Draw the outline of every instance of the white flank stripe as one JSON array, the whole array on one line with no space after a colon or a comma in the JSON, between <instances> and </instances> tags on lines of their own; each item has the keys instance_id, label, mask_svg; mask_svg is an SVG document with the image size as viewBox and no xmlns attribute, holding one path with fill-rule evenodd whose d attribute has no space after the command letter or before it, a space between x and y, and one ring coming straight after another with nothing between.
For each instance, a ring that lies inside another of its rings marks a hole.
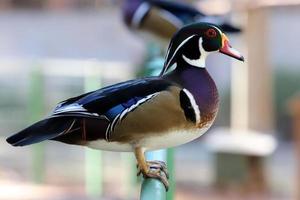
<instances>
[{"instance_id":1,"label":"white flank stripe","mask_svg":"<svg viewBox=\"0 0 300 200\"><path fill-rule=\"evenodd\" d=\"M114 129L115 125L116 125L118 120L120 116L120 114L118 114L114 119L112 123L111 124L110 131L111 133Z\"/></svg>"},{"instance_id":2,"label":"white flank stripe","mask_svg":"<svg viewBox=\"0 0 300 200\"><path fill-rule=\"evenodd\" d=\"M126 114L132 111L140 105L152 98L158 95L158 93L154 93L154 94L149 95L142 99L141 99L134 104L130 107L126 109L121 113L120 120L121 121Z\"/></svg>"},{"instance_id":3,"label":"white flank stripe","mask_svg":"<svg viewBox=\"0 0 300 200\"><path fill-rule=\"evenodd\" d=\"M108 141L109 141L109 133L110 125L109 125L106 130L105 135L105 140Z\"/></svg>"},{"instance_id":4,"label":"white flank stripe","mask_svg":"<svg viewBox=\"0 0 300 200\"><path fill-rule=\"evenodd\" d=\"M113 130L114 127L116 122L118 119L120 115L119 113L108 126L106 130L105 137L107 142L108 140L109 142L110 135Z\"/></svg>"},{"instance_id":5,"label":"white flank stripe","mask_svg":"<svg viewBox=\"0 0 300 200\"><path fill-rule=\"evenodd\" d=\"M140 24L142 19L148 11L150 9L150 5L146 2L143 3L139 6L134 14L133 19L132 17L132 21L131 23L132 27L137 28L138 28Z\"/></svg>"},{"instance_id":6,"label":"white flank stripe","mask_svg":"<svg viewBox=\"0 0 300 200\"><path fill-rule=\"evenodd\" d=\"M110 141L109 140L111 136L112 131L113 132L115 127L118 123L119 122L123 120L123 119L126 115L127 114L132 111L140 105L152 98L158 95L158 91L157 93L152 94L145 97L146 98L141 99L134 104L130 107L124 110L113 119L112 124L111 122L106 130L106 141Z\"/></svg>"},{"instance_id":7,"label":"white flank stripe","mask_svg":"<svg viewBox=\"0 0 300 200\"><path fill-rule=\"evenodd\" d=\"M193 96L188 90L184 88L183 90L188 97L195 113L196 121L197 124L200 123L200 111L198 105L197 105L195 100Z\"/></svg>"}]
</instances>

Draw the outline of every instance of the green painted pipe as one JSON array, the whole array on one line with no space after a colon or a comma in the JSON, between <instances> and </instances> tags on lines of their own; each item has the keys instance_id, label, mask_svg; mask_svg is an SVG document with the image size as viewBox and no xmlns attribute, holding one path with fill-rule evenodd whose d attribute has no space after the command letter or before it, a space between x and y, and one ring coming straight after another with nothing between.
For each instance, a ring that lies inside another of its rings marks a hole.
<instances>
[{"instance_id":1,"label":"green painted pipe","mask_svg":"<svg viewBox=\"0 0 300 200\"><path fill-rule=\"evenodd\" d=\"M151 178L150 178L143 179L143 180L141 188L140 199L143 200L166 200L167 196L167 193L165 187L163 183L156 179ZM155 160L166 161L167 157L167 151L165 150L157 150L159 151L147 152L146 155L146 160Z\"/></svg>"},{"instance_id":2,"label":"green painted pipe","mask_svg":"<svg viewBox=\"0 0 300 200\"><path fill-rule=\"evenodd\" d=\"M167 193L163 184L159 180L150 178L143 180L142 185L140 199L143 200L157 200L155 199L162 200L160 199L167 200L173 200L175 195L175 182L174 155L174 150L175 149L171 148L167 150L162 150L150 152L146 153L146 160L157 160L166 161L169 174L169 190ZM153 56L153 52L158 51L158 46L154 45L153 43L149 43L148 46L149 61L145 65L146 69L148 69L146 75L157 75L160 71L163 65L164 59L160 59L157 55Z\"/></svg>"},{"instance_id":3,"label":"green painted pipe","mask_svg":"<svg viewBox=\"0 0 300 200\"><path fill-rule=\"evenodd\" d=\"M98 150L88 149L86 149L85 154L85 186L87 195L93 198L97 198L101 196L103 192L103 188L102 159L102 152ZM88 67L88 65L85 69L86 71L85 75L84 86L85 92L89 92L93 90L99 89L101 86L100 73L97 73L99 69L100 68L96 66L94 67Z\"/></svg>"},{"instance_id":4,"label":"green painted pipe","mask_svg":"<svg viewBox=\"0 0 300 200\"><path fill-rule=\"evenodd\" d=\"M169 174L169 189L167 193L167 200L173 200L175 197L175 190L176 186L175 175L175 168L174 163L175 153L175 149L173 148L169 148L167 151L167 166Z\"/></svg>"},{"instance_id":5,"label":"green painted pipe","mask_svg":"<svg viewBox=\"0 0 300 200\"><path fill-rule=\"evenodd\" d=\"M40 119L43 115L44 107L43 85L44 85L43 77L41 67L35 64L30 74L30 80L28 104L28 111L30 123L33 123ZM40 183L44 182L45 176L45 145L42 143L38 144L34 144L32 147L32 178L35 183Z\"/></svg>"}]
</instances>

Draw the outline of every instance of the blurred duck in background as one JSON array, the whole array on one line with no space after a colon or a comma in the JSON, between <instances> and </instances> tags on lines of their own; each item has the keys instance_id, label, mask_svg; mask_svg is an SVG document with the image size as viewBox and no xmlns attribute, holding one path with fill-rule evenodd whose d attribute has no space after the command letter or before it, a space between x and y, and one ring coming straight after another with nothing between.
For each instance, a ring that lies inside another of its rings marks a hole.
<instances>
[{"instance_id":1,"label":"blurred duck in background","mask_svg":"<svg viewBox=\"0 0 300 200\"><path fill-rule=\"evenodd\" d=\"M226 33L237 33L242 32L240 28L226 21L225 16L213 15L206 15L205 13L186 3L172 1L166 0L125 0L123 7L123 17L126 24L130 29L135 30L151 33L151 36L168 41L172 36L175 32L183 26L190 23L197 22L207 22L212 23L217 25Z\"/></svg>"}]
</instances>

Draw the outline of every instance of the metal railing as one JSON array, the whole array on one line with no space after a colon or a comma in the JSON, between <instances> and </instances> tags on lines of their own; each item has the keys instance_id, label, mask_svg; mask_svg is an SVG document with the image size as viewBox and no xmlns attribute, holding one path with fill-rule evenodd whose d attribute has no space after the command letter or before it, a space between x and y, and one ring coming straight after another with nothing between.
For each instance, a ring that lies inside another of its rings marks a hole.
<instances>
[{"instance_id":1,"label":"metal railing","mask_svg":"<svg viewBox=\"0 0 300 200\"><path fill-rule=\"evenodd\" d=\"M166 198L166 190L164 184L158 180L153 178L145 178L147 179L143 179L141 188L140 199L143 200L165 200ZM165 150L158 150L158 151L146 153L146 159L149 160L158 160L166 162L167 158L167 151Z\"/></svg>"},{"instance_id":2,"label":"metal railing","mask_svg":"<svg viewBox=\"0 0 300 200\"><path fill-rule=\"evenodd\" d=\"M174 174L174 148L160 150L146 153L146 160L157 160L166 162L169 174L169 189L167 193L164 185L159 180L152 178L143 179L140 196L140 200L173 200L174 198L175 187ZM156 54L158 50L156 45L152 43L148 43L148 54L150 59L145 63L145 68L149 70L147 70L145 75L155 76L155 75L159 74L164 61Z\"/></svg>"},{"instance_id":3,"label":"metal railing","mask_svg":"<svg viewBox=\"0 0 300 200\"><path fill-rule=\"evenodd\" d=\"M167 150L160 150L146 153L146 159L149 160L157 160L166 162L168 166L169 176L170 176L169 181L170 186L169 187L169 191L167 192L163 183L158 180L153 178L149 178L143 179L141 188L140 199L143 200L172 200L174 197L174 193L175 183L173 179L174 177L173 155L174 157L173 149L169 149Z\"/></svg>"}]
</instances>

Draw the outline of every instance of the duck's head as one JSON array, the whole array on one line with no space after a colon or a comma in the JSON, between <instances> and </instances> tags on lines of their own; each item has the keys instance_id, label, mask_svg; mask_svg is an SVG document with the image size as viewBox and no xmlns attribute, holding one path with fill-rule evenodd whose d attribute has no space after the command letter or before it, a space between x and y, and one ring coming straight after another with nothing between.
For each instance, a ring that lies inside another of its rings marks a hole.
<instances>
[{"instance_id":1,"label":"duck's head","mask_svg":"<svg viewBox=\"0 0 300 200\"><path fill-rule=\"evenodd\" d=\"M166 56L163 71L162 69L161 75L165 73L173 64L182 65L186 64L198 67L205 68L205 63L206 57L211 53L215 52L219 52L242 61L244 61L244 57L236 50L230 46L229 41L227 37L216 25L208 23L195 23L186 26L180 29L173 37L170 43Z\"/></svg>"}]
</instances>

